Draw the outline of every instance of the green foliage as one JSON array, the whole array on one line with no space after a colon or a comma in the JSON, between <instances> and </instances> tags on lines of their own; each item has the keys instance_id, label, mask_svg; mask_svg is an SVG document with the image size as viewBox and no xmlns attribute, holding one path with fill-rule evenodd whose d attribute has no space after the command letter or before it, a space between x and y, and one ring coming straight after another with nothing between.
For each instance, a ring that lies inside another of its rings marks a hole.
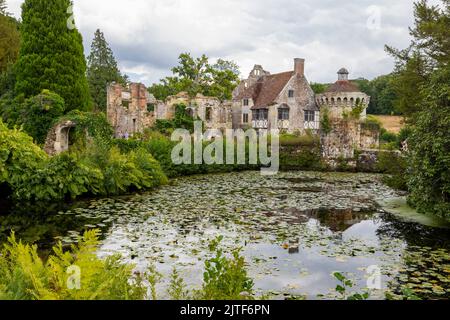
<instances>
[{"instance_id":1,"label":"green foliage","mask_svg":"<svg viewBox=\"0 0 450 320\"><path fill-rule=\"evenodd\" d=\"M70 0L26 0L22 6L22 24L21 28L22 42L16 67L17 77L15 88L17 94L24 94L26 98L39 94L43 89L47 89L58 94L64 99L67 111L76 109L83 110L90 110L91 104L86 76L86 64L83 49L82 38L76 27L72 30L68 28L68 22L72 19L67 11L72 4Z\"/></svg>"},{"instance_id":2,"label":"green foliage","mask_svg":"<svg viewBox=\"0 0 450 320\"><path fill-rule=\"evenodd\" d=\"M53 121L53 124L60 123L66 121L71 121L77 125L74 129L75 135L75 141L78 142L78 147L84 148L89 141L93 139L95 143L100 146L111 146L114 132L104 113L98 113L84 112L75 110Z\"/></svg>"},{"instance_id":3,"label":"green foliage","mask_svg":"<svg viewBox=\"0 0 450 320\"><path fill-rule=\"evenodd\" d=\"M18 22L14 19L1 13L0 18L0 73L4 72L12 65L16 62L19 54L20 42L21 42L20 33L18 27ZM0 94L4 93L2 91ZM2 10L0 7L0 11Z\"/></svg>"},{"instance_id":4,"label":"green foliage","mask_svg":"<svg viewBox=\"0 0 450 320\"><path fill-rule=\"evenodd\" d=\"M35 141L39 144L43 144L52 125L53 121L63 115L65 108L64 100L58 95L47 90L43 90L42 93L34 97L27 99L20 107L20 121L23 126L24 131L34 138Z\"/></svg>"},{"instance_id":5,"label":"green foliage","mask_svg":"<svg viewBox=\"0 0 450 320\"><path fill-rule=\"evenodd\" d=\"M89 83L90 93L96 110L106 111L107 86L113 82L126 83L126 77L122 76L118 67L117 62L109 45L106 41L104 35L100 30L96 30L94 38L91 47L91 52L88 58L87 78Z\"/></svg>"},{"instance_id":6,"label":"green foliage","mask_svg":"<svg viewBox=\"0 0 450 320\"><path fill-rule=\"evenodd\" d=\"M79 241L79 245L73 245L70 251L64 251L61 243L53 248L53 253L45 263L38 255L37 247L28 245L18 242L13 233L0 256L0 300L6 300L141 300L146 298L146 289L143 283L145 275L139 275L133 274L133 265L125 265L120 262L120 256L111 256L101 261L95 254L98 244L99 231L87 231ZM77 277L77 270L80 270L79 279L72 277Z\"/></svg>"},{"instance_id":7,"label":"green foliage","mask_svg":"<svg viewBox=\"0 0 450 320\"><path fill-rule=\"evenodd\" d=\"M365 104L358 98L356 102L355 106L352 110L350 114L350 117L355 120L359 120L361 119L361 115L365 108Z\"/></svg>"},{"instance_id":8,"label":"green foliage","mask_svg":"<svg viewBox=\"0 0 450 320\"><path fill-rule=\"evenodd\" d=\"M14 186L22 183L22 182L28 174L37 170L39 163L47 160L47 156L38 146L34 144L32 138L17 129L8 129L4 123L0 119L0 184L5 183Z\"/></svg>"},{"instance_id":9,"label":"green foliage","mask_svg":"<svg viewBox=\"0 0 450 320\"><path fill-rule=\"evenodd\" d=\"M148 272L146 277L150 287L151 295L152 300L157 300L157 291L156 286L158 282L162 279L162 274L161 274L157 271L155 266L154 264L150 264L148 268Z\"/></svg>"},{"instance_id":10,"label":"green foliage","mask_svg":"<svg viewBox=\"0 0 450 320\"><path fill-rule=\"evenodd\" d=\"M174 267L171 277L168 293L171 300L187 300L188 298L188 292L185 288L186 286L183 278L181 278L177 270Z\"/></svg>"},{"instance_id":11,"label":"green foliage","mask_svg":"<svg viewBox=\"0 0 450 320\"><path fill-rule=\"evenodd\" d=\"M121 153L117 147L112 148L100 138L97 142L90 142L70 153L65 153L50 158L37 146L33 142L31 137L16 129L10 130L0 120L0 184L7 184L12 191L13 198L17 200L40 201L63 200L67 198L73 199L84 194L97 195L115 195L137 190L149 189L167 183L167 179L158 163L147 150L138 148L127 153ZM92 127L93 131L89 131L89 124L97 123L93 117L88 118L84 113L75 114L81 120L86 117L85 122L80 121L81 127L86 126L83 132L88 131L94 139L103 132L101 126Z\"/></svg>"},{"instance_id":12,"label":"green foliage","mask_svg":"<svg viewBox=\"0 0 450 320\"><path fill-rule=\"evenodd\" d=\"M318 139L320 139L318 137L311 134L302 135L294 134L283 134L281 135L280 136L280 146L285 146L312 147L318 144L319 143Z\"/></svg>"},{"instance_id":13,"label":"green foliage","mask_svg":"<svg viewBox=\"0 0 450 320\"><path fill-rule=\"evenodd\" d=\"M411 193L409 200L415 206L422 212L430 212L450 220L450 106L450 66L446 68L447 69L433 75L430 87L422 92L427 98L424 104L424 110L417 113L414 127L408 141L410 152L409 164L411 171L409 186Z\"/></svg>"},{"instance_id":14,"label":"green foliage","mask_svg":"<svg viewBox=\"0 0 450 320\"><path fill-rule=\"evenodd\" d=\"M160 132L164 134L171 134L174 130L179 129L184 129L188 130L193 133L194 129L194 123L195 119L188 115L186 106L183 104L179 104L175 106L175 114L174 119L170 120L157 120L156 122L155 129Z\"/></svg>"},{"instance_id":15,"label":"green foliage","mask_svg":"<svg viewBox=\"0 0 450 320\"><path fill-rule=\"evenodd\" d=\"M210 245L211 251L215 251L215 257L205 262L205 270L202 290L195 294L198 300L253 300L253 289L254 283L248 276L245 267L245 260L240 254L240 249L232 251L232 258L227 258L219 247L222 238L220 237Z\"/></svg>"},{"instance_id":16,"label":"green foliage","mask_svg":"<svg viewBox=\"0 0 450 320\"><path fill-rule=\"evenodd\" d=\"M383 132L380 138L381 138L381 142L388 143L396 143L397 146L398 137L395 133L389 132L385 130L383 130Z\"/></svg>"},{"instance_id":17,"label":"green foliage","mask_svg":"<svg viewBox=\"0 0 450 320\"><path fill-rule=\"evenodd\" d=\"M399 114L398 110L396 110L395 102L398 98L395 88L393 83L394 79L393 75L389 74L390 75L383 75L376 78L370 82L370 88L368 93L371 97L371 101L369 105L368 112L370 114L386 115L390 115Z\"/></svg>"},{"instance_id":18,"label":"green foliage","mask_svg":"<svg viewBox=\"0 0 450 320\"><path fill-rule=\"evenodd\" d=\"M328 109L324 108L321 112L320 127L322 131L324 134L328 134L331 133L332 130L331 125L330 114Z\"/></svg>"},{"instance_id":19,"label":"green foliage","mask_svg":"<svg viewBox=\"0 0 450 320\"><path fill-rule=\"evenodd\" d=\"M13 185L14 196L17 200L36 201L43 201L64 200L65 198L74 199L81 195L88 193L95 194L101 194L103 178L101 171L97 168L88 166L80 162L77 156L72 154L65 153L51 158L38 164L37 170L31 171L24 173L20 182Z\"/></svg>"},{"instance_id":20,"label":"green foliage","mask_svg":"<svg viewBox=\"0 0 450 320\"><path fill-rule=\"evenodd\" d=\"M23 109L22 107L26 99L25 99L23 95L15 96L13 91L9 91L3 95L0 99L0 111L1 119L10 127L20 126L22 122L21 115Z\"/></svg>"},{"instance_id":21,"label":"green foliage","mask_svg":"<svg viewBox=\"0 0 450 320\"><path fill-rule=\"evenodd\" d=\"M149 88L149 92L153 94L158 100L164 100L169 96L174 95L183 91L187 92L192 97L200 93L206 96L213 96L223 100L231 99L233 90L239 83L239 67L233 62L220 59L214 64L210 64L207 56L203 55L198 58L194 58L188 53L184 53L179 56L179 65L172 69L173 76L162 79L160 84L155 84Z\"/></svg>"},{"instance_id":22,"label":"green foliage","mask_svg":"<svg viewBox=\"0 0 450 320\"><path fill-rule=\"evenodd\" d=\"M442 6L436 5L431 5L426 1L422 0L415 3L415 25L410 32L413 40L409 48L403 50L399 50L387 47L387 51L396 58L396 70L394 82L399 99L398 104L407 118L411 132L408 139L409 155L408 163L409 167L408 185L411 193L409 199L410 204L416 207L421 212L430 212L445 218L449 220L450 204L450 134L449 102L450 92L450 51L448 39L450 38L450 7L447 0L442 0Z\"/></svg>"},{"instance_id":23,"label":"green foliage","mask_svg":"<svg viewBox=\"0 0 450 320\"><path fill-rule=\"evenodd\" d=\"M348 290L352 288L353 288L354 285L352 281L346 278L342 273L336 272L332 275L341 283L337 285L336 290L341 296L342 301L343 300L365 300L369 299L370 296L368 292L362 293L355 293L351 295L349 295Z\"/></svg>"},{"instance_id":24,"label":"green foliage","mask_svg":"<svg viewBox=\"0 0 450 320\"><path fill-rule=\"evenodd\" d=\"M395 189L407 191L408 190L407 181L407 159L402 155L398 152L392 151L388 151L384 152L380 152L378 157L378 161L376 165L376 170L387 175L383 178L383 182L389 186Z\"/></svg>"},{"instance_id":25,"label":"green foliage","mask_svg":"<svg viewBox=\"0 0 450 320\"><path fill-rule=\"evenodd\" d=\"M163 184L167 183L167 179L163 173L158 163L149 153L142 149L138 149L127 154L121 153L118 147L114 147L107 149L96 146L90 146L86 152L82 156L82 163L86 163L90 167L98 168L101 172L103 177L103 185L98 193L106 195L119 195L134 190L150 189Z\"/></svg>"},{"instance_id":26,"label":"green foliage","mask_svg":"<svg viewBox=\"0 0 450 320\"><path fill-rule=\"evenodd\" d=\"M328 87L328 85L327 84L315 83L311 83L310 85L315 94L321 94L325 92Z\"/></svg>"}]
</instances>

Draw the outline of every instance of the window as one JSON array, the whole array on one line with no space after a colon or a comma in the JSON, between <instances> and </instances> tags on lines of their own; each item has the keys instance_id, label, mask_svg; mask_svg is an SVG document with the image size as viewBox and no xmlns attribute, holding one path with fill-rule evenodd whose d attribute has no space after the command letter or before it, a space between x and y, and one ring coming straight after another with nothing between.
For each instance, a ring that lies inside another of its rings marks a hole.
<instances>
[{"instance_id":1,"label":"window","mask_svg":"<svg viewBox=\"0 0 450 320\"><path fill-rule=\"evenodd\" d=\"M289 90L288 92L288 96L289 98L293 98L294 96L294 90Z\"/></svg>"},{"instance_id":2,"label":"window","mask_svg":"<svg viewBox=\"0 0 450 320\"><path fill-rule=\"evenodd\" d=\"M212 109L211 107L207 107L206 110L206 116L205 114L206 121L211 121L212 117Z\"/></svg>"},{"instance_id":3,"label":"window","mask_svg":"<svg viewBox=\"0 0 450 320\"><path fill-rule=\"evenodd\" d=\"M278 111L278 120L289 120L289 110L290 112L289 108L285 107L281 108L279 108Z\"/></svg>"},{"instance_id":4,"label":"window","mask_svg":"<svg viewBox=\"0 0 450 320\"><path fill-rule=\"evenodd\" d=\"M243 114L243 123L248 123L249 121L249 114Z\"/></svg>"},{"instance_id":5,"label":"window","mask_svg":"<svg viewBox=\"0 0 450 320\"><path fill-rule=\"evenodd\" d=\"M256 120L268 120L268 110L266 109L258 109L253 111L253 119Z\"/></svg>"},{"instance_id":6,"label":"window","mask_svg":"<svg viewBox=\"0 0 450 320\"><path fill-rule=\"evenodd\" d=\"M151 103L147 104L147 111L150 112L154 112L155 110L155 105Z\"/></svg>"},{"instance_id":7,"label":"window","mask_svg":"<svg viewBox=\"0 0 450 320\"><path fill-rule=\"evenodd\" d=\"M249 99L244 99L243 102L244 107L245 106L249 106Z\"/></svg>"},{"instance_id":8,"label":"window","mask_svg":"<svg viewBox=\"0 0 450 320\"><path fill-rule=\"evenodd\" d=\"M305 110L305 122L315 122L315 111L313 111Z\"/></svg>"}]
</instances>

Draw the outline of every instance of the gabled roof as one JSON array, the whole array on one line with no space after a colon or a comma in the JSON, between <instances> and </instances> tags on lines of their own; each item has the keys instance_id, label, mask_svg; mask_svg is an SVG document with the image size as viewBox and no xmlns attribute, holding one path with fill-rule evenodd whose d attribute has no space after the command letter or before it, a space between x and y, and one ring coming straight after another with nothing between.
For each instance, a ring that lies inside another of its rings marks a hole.
<instances>
[{"instance_id":1,"label":"gabled roof","mask_svg":"<svg viewBox=\"0 0 450 320\"><path fill-rule=\"evenodd\" d=\"M339 80L328 88L325 92L327 93L340 92L361 92L361 91L357 85L347 80Z\"/></svg>"},{"instance_id":2,"label":"gabled roof","mask_svg":"<svg viewBox=\"0 0 450 320\"><path fill-rule=\"evenodd\" d=\"M251 86L236 97L235 100L249 99L253 99L254 103L254 108L264 108L269 106L274 103L277 98L285 87L294 74L294 71L280 73L261 77L255 84Z\"/></svg>"}]
</instances>

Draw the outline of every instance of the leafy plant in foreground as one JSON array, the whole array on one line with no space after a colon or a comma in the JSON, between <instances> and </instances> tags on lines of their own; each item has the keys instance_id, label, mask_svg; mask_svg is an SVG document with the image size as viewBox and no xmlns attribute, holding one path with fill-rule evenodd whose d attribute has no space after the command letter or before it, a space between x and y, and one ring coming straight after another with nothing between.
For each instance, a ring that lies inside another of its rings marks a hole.
<instances>
[{"instance_id":1,"label":"leafy plant in foreground","mask_svg":"<svg viewBox=\"0 0 450 320\"><path fill-rule=\"evenodd\" d=\"M110 256L105 259L98 258L95 253L99 244L99 230L87 231L77 245L73 245L69 251L65 251L60 243L53 248L53 253L45 263L39 256L36 246L26 245L16 239L13 233L2 251L0 258L0 300L133 300L141 300L146 298L147 290L143 284L145 275L133 273L133 266L122 264L119 255ZM75 286L70 286L74 274L68 271L72 270L79 270L79 278L74 281Z\"/></svg>"},{"instance_id":2,"label":"leafy plant in foreground","mask_svg":"<svg viewBox=\"0 0 450 320\"><path fill-rule=\"evenodd\" d=\"M248 277L245 265L245 260L240 254L241 249L233 250L231 258L226 257L223 252L219 247L222 237L219 237L210 244L210 250L215 252L215 257L206 261L205 266L203 285L202 289L196 293L196 298L200 300L253 300L253 291L254 283L252 279Z\"/></svg>"},{"instance_id":3,"label":"leafy plant in foreground","mask_svg":"<svg viewBox=\"0 0 450 320\"><path fill-rule=\"evenodd\" d=\"M337 285L336 290L340 295L342 300L367 300L370 296L368 292L364 293L356 293L352 295L349 295L348 292L349 289L353 288L354 285L352 281L346 278L342 273L336 272L332 275L341 283Z\"/></svg>"}]
</instances>

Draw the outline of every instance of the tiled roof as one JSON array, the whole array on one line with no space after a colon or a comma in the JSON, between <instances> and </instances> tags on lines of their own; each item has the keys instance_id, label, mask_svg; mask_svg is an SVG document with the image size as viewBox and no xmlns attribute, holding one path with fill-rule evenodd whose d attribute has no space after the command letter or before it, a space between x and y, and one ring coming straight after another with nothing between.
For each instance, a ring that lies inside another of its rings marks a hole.
<instances>
[{"instance_id":1,"label":"tiled roof","mask_svg":"<svg viewBox=\"0 0 450 320\"><path fill-rule=\"evenodd\" d=\"M236 97L236 100L249 99L253 99L254 103L254 108L264 108L269 106L274 103L277 98L281 92L285 87L294 74L295 72L291 71L267 76L264 76L256 83L244 91Z\"/></svg>"},{"instance_id":2,"label":"tiled roof","mask_svg":"<svg viewBox=\"0 0 450 320\"><path fill-rule=\"evenodd\" d=\"M361 91L357 85L347 80L339 80L328 88L325 92L327 93L340 92L359 92Z\"/></svg>"}]
</instances>

